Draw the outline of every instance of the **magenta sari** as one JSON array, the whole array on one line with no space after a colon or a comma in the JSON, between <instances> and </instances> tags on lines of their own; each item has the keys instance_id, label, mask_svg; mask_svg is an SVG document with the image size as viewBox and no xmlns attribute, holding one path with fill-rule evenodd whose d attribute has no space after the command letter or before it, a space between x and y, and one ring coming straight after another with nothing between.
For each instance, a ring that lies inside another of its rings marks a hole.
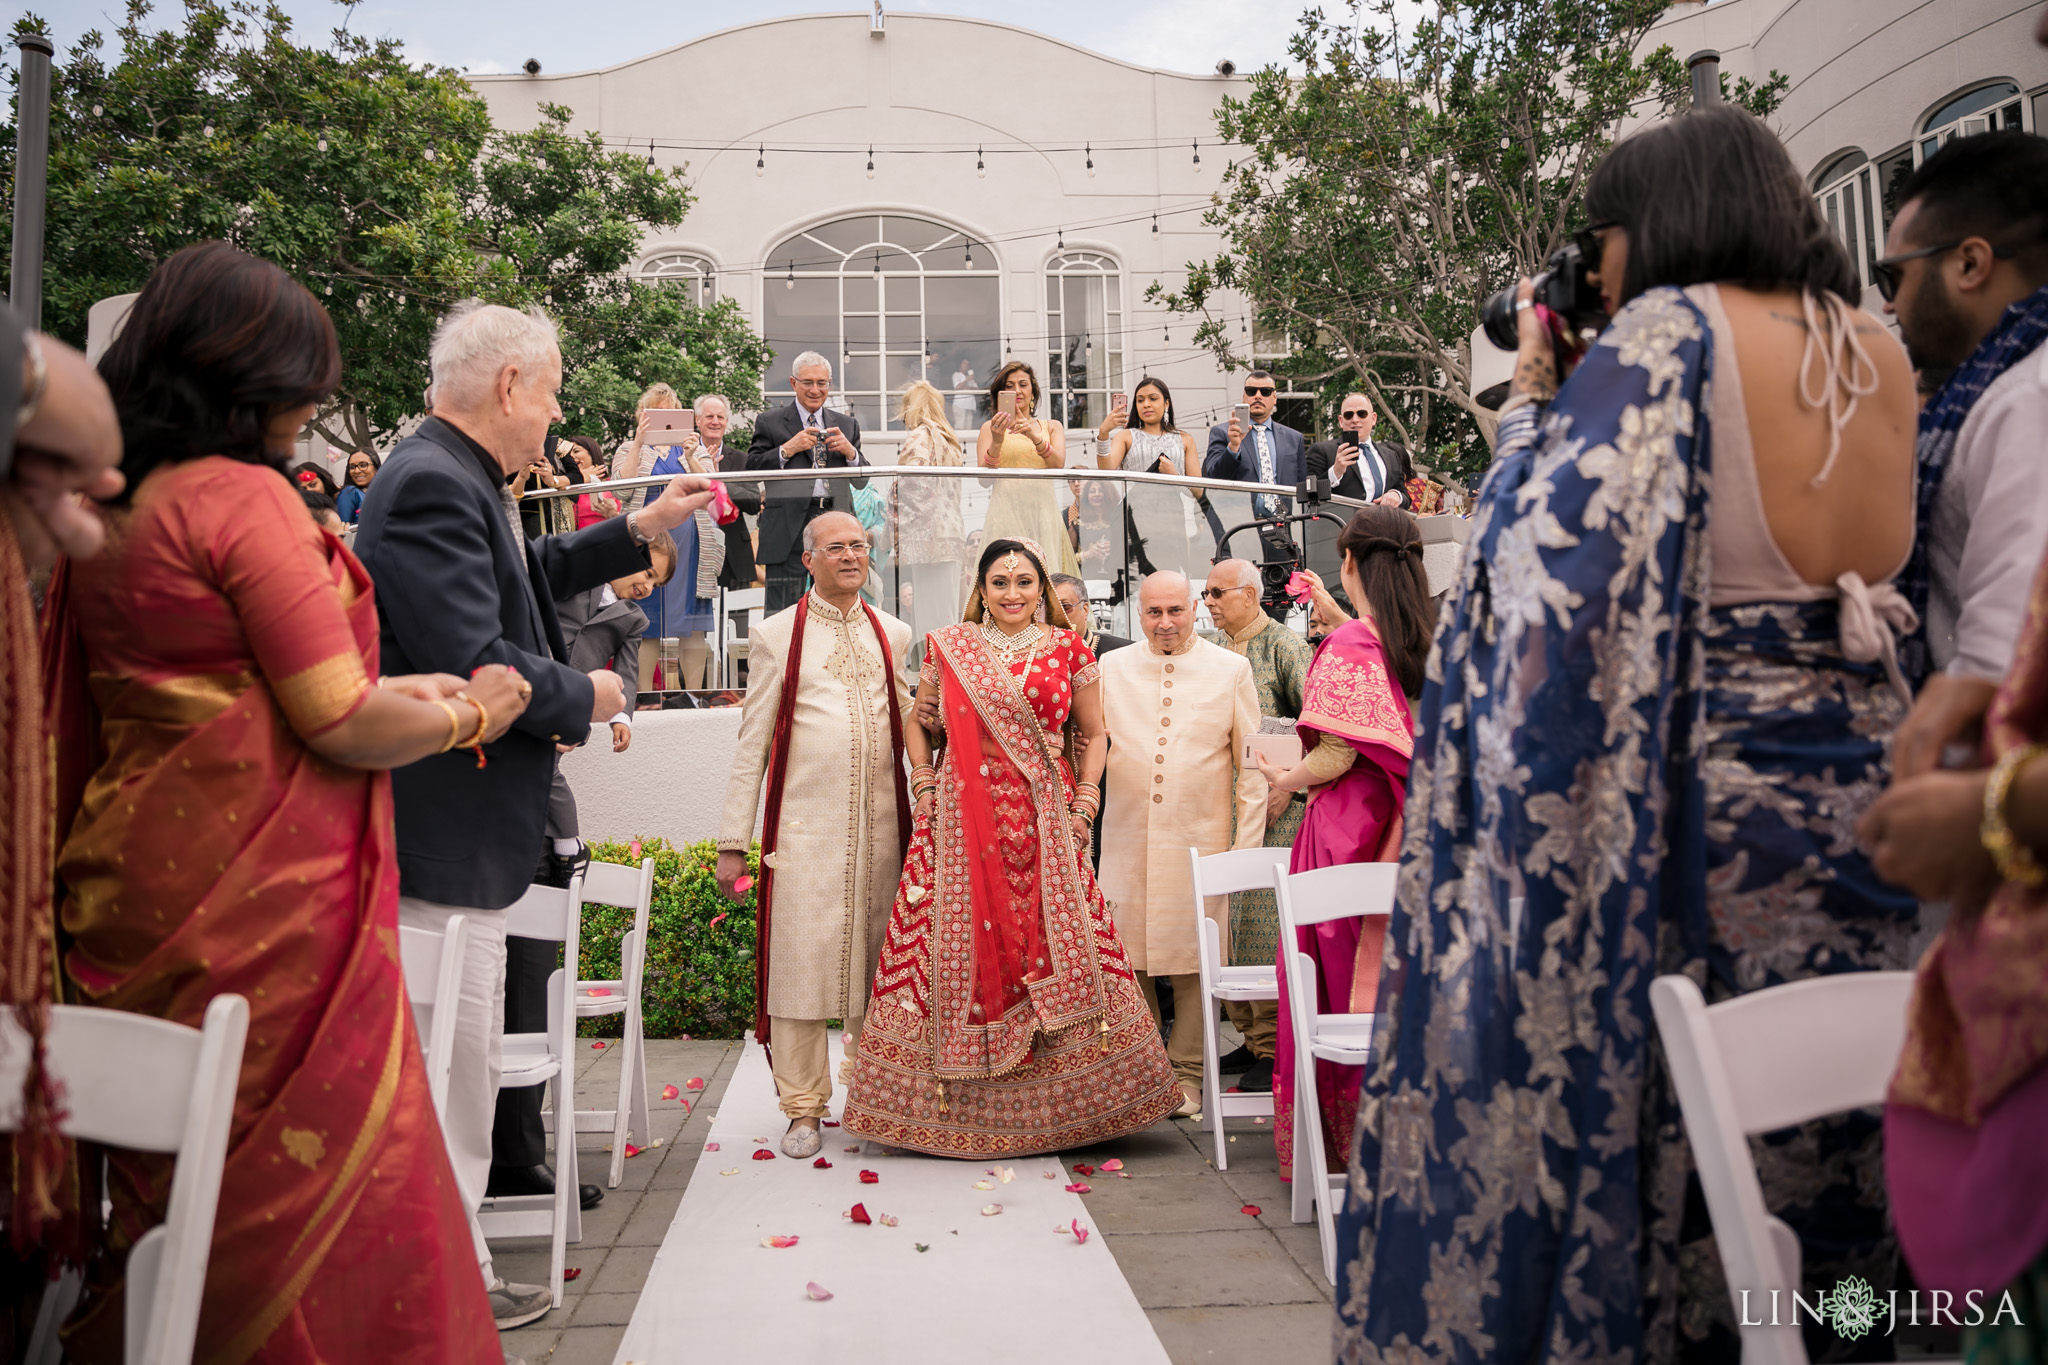
<instances>
[{"instance_id":1,"label":"magenta sari","mask_svg":"<svg viewBox=\"0 0 2048 1365\"><path fill-rule=\"evenodd\" d=\"M1358 750L1354 764L1335 780L1311 791L1306 816L1293 844L1291 873L1348 863L1398 859L1406 778L1413 751L1413 722L1406 699L1393 679L1374 627L1368 619L1348 622L1321 641L1306 681L1303 710L1297 728L1306 753L1327 733ZM1298 929L1296 946L1318 961L1317 1008L1326 1012L1365 1013L1374 1009L1386 917L1334 921ZM1344 1170L1355 1125L1362 1068L1318 1060L1315 1064L1325 1151L1332 1172ZM1280 999L1273 1082L1275 1142L1281 1179L1291 1180L1293 1161L1294 1079L1295 1055L1286 985L1288 964L1284 950L1279 960Z\"/></svg>"}]
</instances>

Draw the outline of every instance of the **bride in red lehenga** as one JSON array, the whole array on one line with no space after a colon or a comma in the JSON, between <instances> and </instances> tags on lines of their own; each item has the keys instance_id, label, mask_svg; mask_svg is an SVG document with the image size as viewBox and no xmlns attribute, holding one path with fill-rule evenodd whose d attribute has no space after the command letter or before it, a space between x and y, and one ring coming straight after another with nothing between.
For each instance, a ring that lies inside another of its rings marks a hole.
<instances>
[{"instance_id":1,"label":"bride in red lehenga","mask_svg":"<svg viewBox=\"0 0 2048 1365\"><path fill-rule=\"evenodd\" d=\"M935 764L922 727L906 726L916 819L857 1051L843 1121L845 1130L895 1147L965 1158L1058 1151L1138 1131L1171 1114L1183 1099L1086 859L1106 753L1094 656L1047 589L1043 552L1030 541L998 539L983 548L965 622L931 632L919 690L919 713L942 717L944 742Z\"/></svg>"}]
</instances>

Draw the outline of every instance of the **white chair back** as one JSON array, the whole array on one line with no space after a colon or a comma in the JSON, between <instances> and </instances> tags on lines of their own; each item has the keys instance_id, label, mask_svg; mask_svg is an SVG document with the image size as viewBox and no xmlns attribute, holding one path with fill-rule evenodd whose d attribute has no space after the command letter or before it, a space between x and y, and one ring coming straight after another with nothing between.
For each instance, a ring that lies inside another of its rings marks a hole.
<instances>
[{"instance_id":1,"label":"white chair back","mask_svg":"<svg viewBox=\"0 0 2048 1365\"><path fill-rule=\"evenodd\" d=\"M452 1005L459 994L467 932L465 916L450 916L442 933L409 926L400 926L400 949L407 990L423 1048L434 1113L445 1123L445 1104L451 1069L457 1010Z\"/></svg>"},{"instance_id":2,"label":"white chair back","mask_svg":"<svg viewBox=\"0 0 2048 1365\"><path fill-rule=\"evenodd\" d=\"M1221 1086L1217 1014L1218 1001L1275 1001L1278 996L1277 976L1271 964L1231 967L1222 962L1221 927L1207 912L1208 897L1250 890L1270 889L1277 875L1284 875L1291 856L1291 849L1259 847L1226 851L1206 856L1192 845L1189 849L1198 950L1198 971L1204 1011L1202 1128L1212 1131L1216 1169L1228 1169L1226 1118L1272 1116L1273 1106L1271 1092L1225 1093Z\"/></svg>"},{"instance_id":3,"label":"white chair back","mask_svg":"<svg viewBox=\"0 0 2048 1365\"><path fill-rule=\"evenodd\" d=\"M1391 913L1398 882L1399 864L1390 862L1340 864L1288 876L1285 883L1294 928L1302 927L1338 919Z\"/></svg>"},{"instance_id":4,"label":"white chair back","mask_svg":"<svg viewBox=\"0 0 2048 1365\"><path fill-rule=\"evenodd\" d=\"M1817 977L1749 993L1709 1007L1696 983L1682 975L1666 975L1652 982L1650 995L1739 1323L1762 1315L1742 1315L1741 1288L1756 1302L1788 1302L1802 1280L1797 1234L1768 1212L1746 1137L1882 1102L1904 1041L1912 972L1858 972ZM1778 1325L1740 1326L1744 1365L1807 1365L1802 1333L1786 1316Z\"/></svg>"},{"instance_id":5,"label":"white chair back","mask_svg":"<svg viewBox=\"0 0 2048 1365\"><path fill-rule=\"evenodd\" d=\"M622 1038L614 1051L620 1066L618 1097L614 1107L576 1110L577 1130L611 1132L613 1142L607 1185L615 1189L622 1181L626 1146L635 1133L643 1146L651 1142L651 1111L647 1090L642 994L654 878L654 860L645 856L637 866L592 862L583 874L582 903L631 908L634 922L620 940L621 972L619 979L577 982L577 1012L583 1018L623 1014ZM601 996L591 994L595 988L608 993Z\"/></svg>"},{"instance_id":6,"label":"white chair back","mask_svg":"<svg viewBox=\"0 0 2048 1365\"><path fill-rule=\"evenodd\" d=\"M124 1355L127 1365L189 1365L193 1354L232 1114L248 1023L248 1004L240 995L221 994L209 1003L200 1030L129 1012L78 1006L52 1006L44 1041L47 1072L64 1088L63 1132L77 1139L143 1151L177 1154L166 1220L139 1240L129 1260ZM30 1041L10 1009L0 1012L0 1131L13 1132L20 1121Z\"/></svg>"}]
</instances>

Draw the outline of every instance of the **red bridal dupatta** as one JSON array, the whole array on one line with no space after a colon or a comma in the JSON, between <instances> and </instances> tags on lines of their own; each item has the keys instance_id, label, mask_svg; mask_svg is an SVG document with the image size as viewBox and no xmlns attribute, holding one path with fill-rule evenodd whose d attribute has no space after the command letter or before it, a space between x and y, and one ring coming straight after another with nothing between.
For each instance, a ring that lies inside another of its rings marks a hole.
<instances>
[{"instance_id":1,"label":"red bridal dupatta","mask_svg":"<svg viewBox=\"0 0 2048 1365\"><path fill-rule=\"evenodd\" d=\"M1076 689L1094 682L1094 656L1075 633L1053 630L1047 650L1017 672L993 653L977 625L957 624L930 633L926 667L939 669L947 738L934 814L914 831L857 1052L844 1123L848 1131L914 1150L965 1157L1060 1150L1147 1126L1177 1108L1182 1099L1092 875L1074 847L1067 811L1073 784L1058 738Z\"/></svg>"},{"instance_id":2,"label":"red bridal dupatta","mask_svg":"<svg viewBox=\"0 0 2048 1365\"><path fill-rule=\"evenodd\" d=\"M51 590L44 643L58 734L58 823L64 970L72 999L197 1026L214 994L242 994L251 1011L197 1337L201 1365L348 1360L496 1363L502 1358L442 1135L433 1113L398 955L393 817L388 775L334 766L300 740L355 712L377 673L377 623L369 579L353 556L310 522L294 490L272 470L214 457L157 471L113 524L108 550L94 560L61 566ZM65 1333L72 1360L120 1360L125 1254L166 1212L173 1159L109 1150L105 1254L88 1265L88 1297Z\"/></svg>"},{"instance_id":3,"label":"red bridal dupatta","mask_svg":"<svg viewBox=\"0 0 2048 1365\"><path fill-rule=\"evenodd\" d=\"M1886 1176L1902 1250L1920 1286L1961 1295L1982 1290L1986 1312L1995 1311L1999 1294L2033 1262L2037 1280L2048 1283L2039 1259L2048 1255L2048 1005L2048 889L2005 882L1972 926L1952 921L1921 960L1909 1011L1907 1039L1888 1096L1885 1121ZM2048 563L2043 563L2011 668L1987 715L1986 741L1991 762L2031 743L2048 742ZM2025 1326L2040 1340L2042 1302L2023 1309Z\"/></svg>"},{"instance_id":4,"label":"red bridal dupatta","mask_svg":"<svg viewBox=\"0 0 2048 1365\"><path fill-rule=\"evenodd\" d=\"M1406 779L1413 752L1413 721L1405 698L1394 682L1373 623L1361 619L1345 623L1321 642L1305 683L1303 710L1296 726L1306 752L1314 749L1323 735L1336 736L1358 752L1349 770L1313 792L1292 849L1291 873L1348 863L1398 860ZM1330 921L1298 930L1298 944L1284 945L1277 967L1281 984L1273 1085L1275 1108L1274 1137L1282 1179L1291 1179L1293 1160L1294 1045L1285 989L1289 949L1309 952L1318 962L1318 1010L1367 1014L1374 1009L1387 916ZM1341 1170L1350 1150L1363 1069L1320 1060L1316 1064L1326 1156Z\"/></svg>"}]
</instances>

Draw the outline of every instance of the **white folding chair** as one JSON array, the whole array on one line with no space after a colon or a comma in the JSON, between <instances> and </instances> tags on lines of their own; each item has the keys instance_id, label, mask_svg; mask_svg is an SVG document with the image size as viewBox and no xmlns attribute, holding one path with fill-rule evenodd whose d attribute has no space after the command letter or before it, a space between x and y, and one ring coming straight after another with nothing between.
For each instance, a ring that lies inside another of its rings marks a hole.
<instances>
[{"instance_id":1,"label":"white folding chair","mask_svg":"<svg viewBox=\"0 0 2048 1365\"><path fill-rule=\"evenodd\" d=\"M1288 953L1287 989L1294 1056L1292 1222L1305 1223L1313 1216L1319 1224L1325 1278L1334 1284L1336 1210L1343 1197L1347 1177L1328 1172L1315 1067L1317 1059L1348 1065L1364 1065L1368 1060L1373 1014L1319 1013L1317 1006L1318 965L1314 957L1298 949L1297 929L1347 917L1387 916L1392 912L1399 867L1395 862L1339 864L1298 874L1276 873L1276 891L1281 923L1281 951Z\"/></svg>"},{"instance_id":2,"label":"white folding chair","mask_svg":"<svg viewBox=\"0 0 2048 1365\"><path fill-rule=\"evenodd\" d=\"M1682 975L1661 976L1651 984L1651 1000L1739 1324L1767 1315L1756 1310L1744 1315L1740 1291L1749 1289L1752 1303L1789 1303L1801 1283L1801 1253L1796 1233L1766 1208L1747 1137L1882 1102L1903 1046L1913 977L1911 972L1856 972L1812 978L1742 995L1708 1007L1696 983ZM1743 1365L1808 1365L1802 1335L1788 1313L1778 1325L1740 1326Z\"/></svg>"},{"instance_id":3,"label":"white folding chair","mask_svg":"<svg viewBox=\"0 0 2048 1365\"><path fill-rule=\"evenodd\" d=\"M753 630L757 628L765 617L765 587L722 591L719 616L718 651L722 685L727 688L737 687L737 663L748 658L748 641ZM735 617L743 614L747 620L748 634L738 632Z\"/></svg>"},{"instance_id":4,"label":"white folding chair","mask_svg":"<svg viewBox=\"0 0 2048 1365\"><path fill-rule=\"evenodd\" d=\"M1258 847L1204 856L1190 846L1194 910L1199 950L1199 973L1203 1002L1203 1087L1202 1128L1213 1131L1216 1169L1227 1169L1227 1142L1223 1118L1273 1115L1271 1092L1224 1094L1219 1073L1217 1001L1278 1001L1277 977L1273 965L1227 966L1221 963L1220 925L1206 913L1206 897L1270 887L1276 875L1284 874L1291 855L1290 849Z\"/></svg>"},{"instance_id":5,"label":"white folding chair","mask_svg":"<svg viewBox=\"0 0 2048 1365\"><path fill-rule=\"evenodd\" d=\"M553 1114L575 1114L575 964L579 955L581 875L565 889L533 884L507 911L506 935L563 943L565 966L551 974L548 987L548 1023L545 1033L504 1034L501 1088L553 1084ZM553 1307L561 1305L564 1279L565 1243L581 1241L579 1183L574 1119L567 1123L549 1122L554 1136L554 1194L487 1197L478 1215L485 1238L549 1237L551 1241L550 1283Z\"/></svg>"},{"instance_id":6,"label":"white folding chair","mask_svg":"<svg viewBox=\"0 0 2048 1365\"><path fill-rule=\"evenodd\" d=\"M445 1100L452 1064L452 1051L457 1010L451 1004L458 998L467 928L464 916L450 916L444 932L400 926L400 952L408 997L414 1011L416 1030L420 1036L434 1111L445 1124ZM445 1001L451 1008L440 1008Z\"/></svg>"},{"instance_id":7,"label":"white folding chair","mask_svg":"<svg viewBox=\"0 0 2048 1365\"><path fill-rule=\"evenodd\" d=\"M47 1072L63 1089L62 1132L77 1139L135 1150L176 1155L166 1221L146 1233L132 1249L127 1263L124 1361L129 1365L188 1365L192 1359L249 1012L244 997L224 993L211 999L199 1029L121 1010L52 1005L44 1042ZM13 1132L21 1120L21 1097L29 1062L29 1040L10 1008L0 1012L0 1132ZM53 1287L29 1345L29 1361L57 1360L58 1295Z\"/></svg>"},{"instance_id":8,"label":"white folding chair","mask_svg":"<svg viewBox=\"0 0 2048 1365\"><path fill-rule=\"evenodd\" d=\"M621 1070L617 1101L611 1109L576 1109L577 1131L610 1131L613 1139L607 1186L614 1189L621 1183L627 1140L635 1134L643 1147L652 1137L646 1070L641 996L654 874L653 858L647 857L636 867L592 861L582 876L581 904L626 907L634 911L633 925L621 939L621 979L576 981L576 1014L579 1019L624 1014L623 1038L619 1046Z\"/></svg>"}]
</instances>

